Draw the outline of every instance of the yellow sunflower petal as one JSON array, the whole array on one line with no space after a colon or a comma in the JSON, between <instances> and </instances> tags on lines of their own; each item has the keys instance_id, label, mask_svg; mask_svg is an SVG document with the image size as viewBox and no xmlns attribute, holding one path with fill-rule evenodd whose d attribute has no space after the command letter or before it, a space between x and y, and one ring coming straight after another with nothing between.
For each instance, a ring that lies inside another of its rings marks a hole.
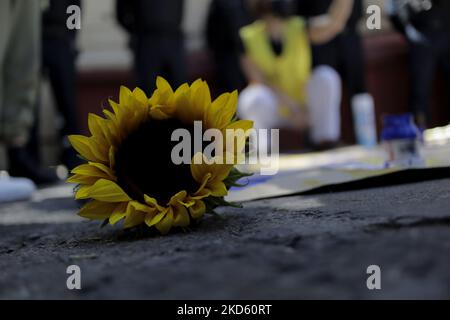
<instances>
[{"instance_id":1,"label":"yellow sunflower petal","mask_svg":"<svg viewBox=\"0 0 450 320\"><path fill-rule=\"evenodd\" d=\"M203 177L203 181L202 179L201 184L195 193L196 194L200 193L205 187L208 182L211 178L212 177L211 173L206 173ZM198 178L193 178L198 182L200 182L196 179ZM199 179L200 178L200 174L198 174Z\"/></svg>"},{"instance_id":2,"label":"yellow sunflower petal","mask_svg":"<svg viewBox=\"0 0 450 320\"><path fill-rule=\"evenodd\" d=\"M185 84L178 88L175 94L169 84L165 80L161 78L161 79L157 80L157 88L154 92L149 101L151 108L159 108L161 113L168 115L172 115L176 109L175 100L176 102L175 95L179 95L182 92L184 92L190 88Z\"/></svg>"},{"instance_id":3,"label":"yellow sunflower petal","mask_svg":"<svg viewBox=\"0 0 450 320\"><path fill-rule=\"evenodd\" d=\"M190 221L188 212L186 208L183 205L173 206L174 218L175 216L174 220L173 225L179 227L186 227L189 225Z\"/></svg>"},{"instance_id":4,"label":"yellow sunflower petal","mask_svg":"<svg viewBox=\"0 0 450 320\"><path fill-rule=\"evenodd\" d=\"M113 170L105 165L100 163L90 162L89 161L89 165L95 167L101 171L106 174L106 176L112 179L115 179L115 175Z\"/></svg>"},{"instance_id":5,"label":"yellow sunflower petal","mask_svg":"<svg viewBox=\"0 0 450 320\"><path fill-rule=\"evenodd\" d=\"M227 125L225 129L231 129L235 130L237 129L241 129L248 134L248 130L252 129L254 124L254 122L250 120L239 120Z\"/></svg>"},{"instance_id":6,"label":"yellow sunflower petal","mask_svg":"<svg viewBox=\"0 0 450 320\"><path fill-rule=\"evenodd\" d=\"M206 176L210 174L209 181L221 181L225 179L228 175L233 166L232 164L225 164L225 159L216 159L218 158L211 159L212 163L210 164L207 163L208 160L201 153L197 153L193 158L190 166L192 175L194 179L198 182L203 184ZM206 187L208 184L206 182ZM202 161L202 163L199 162Z\"/></svg>"},{"instance_id":7,"label":"yellow sunflower petal","mask_svg":"<svg viewBox=\"0 0 450 320\"><path fill-rule=\"evenodd\" d=\"M100 179L92 186L90 188L88 192L88 196L85 198L90 197L97 200L107 202L119 202L130 201L131 199L115 182L108 180L104 179Z\"/></svg>"},{"instance_id":8,"label":"yellow sunflower petal","mask_svg":"<svg viewBox=\"0 0 450 320\"><path fill-rule=\"evenodd\" d=\"M172 109L167 108L166 106L162 106L158 105L159 106L156 106L149 111L151 118L158 120L163 120L167 119L171 117Z\"/></svg>"},{"instance_id":9,"label":"yellow sunflower petal","mask_svg":"<svg viewBox=\"0 0 450 320\"><path fill-rule=\"evenodd\" d=\"M205 166L203 165L205 161L205 159L204 155L200 152L197 152L192 158L190 166L191 172L192 175L195 180L200 183L203 183L204 179L204 178L209 172L205 170Z\"/></svg>"},{"instance_id":10,"label":"yellow sunflower petal","mask_svg":"<svg viewBox=\"0 0 450 320\"><path fill-rule=\"evenodd\" d=\"M218 108L211 108L211 112L213 113L212 120L210 115L209 119L214 123L212 124L214 128L222 129L226 126L230 124L236 112L238 96L238 94L236 90L229 95L227 100L225 104L224 104ZM224 101L218 101L222 103Z\"/></svg>"},{"instance_id":11,"label":"yellow sunflower petal","mask_svg":"<svg viewBox=\"0 0 450 320\"><path fill-rule=\"evenodd\" d=\"M67 179L66 182L71 183L73 183L85 185L93 185L99 178L100 177L86 176L82 175L74 174Z\"/></svg>"},{"instance_id":12,"label":"yellow sunflower petal","mask_svg":"<svg viewBox=\"0 0 450 320\"><path fill-rule=\"evenodd\" d=\"M221 113L222 117L225 122L230 122L233 116L235 115L237 107L238 97L238 92L239 91L235 90L234 91L230 93L230 96L228 101Z\"/></svg>"},{"instance_id":13,"label":"yellow sunflower petal","mask_svg":"<svg viewBox=\"0 0 450 320\"><path fill-rule=\"evenodd\" d=\"M115 150L114 146L111 146L109 149L109 165L112 170L115 166Z\"/></svg>"},{"instance_id":14,"label":"yellow sunflower petal","mask_svg":"<svg viewBox=\"0 0 450 320\"><path fill-rule=\"evenodd\" d=\"M225 108L225 106L229 99L230 95L230 93L223 93L212 102L211 105L206 111L204 115L204 123L206 128L217 128L216 123L216 116L220 111L221 109Z\"/></svg>"},{"instance_id":15,"label":"yellow sunflower petal","mask_svg":"<svg viewBox=\"0 0 450 320\"><path fill-rule=\"evenodd\" d=\"M201 199L205 198L211 195L211 191L208 188L204 187L197 191L192 195L189 197L194 200Z\"/></svg>"},{"instance_id":16,"label":"yellow sunflower petal","mask_svg":"<svg viewBox=\"0 0 450 320\"><path fill-rule=\"evenodd\" d=\"M177 205L181 202L184 201L187 196L187 192L184 190L177 193L173 196L171 198L169 201L168 205Z\"/></svg>"},{"instance_id":17,"label":"yellow sunflower petal","mask_svg":"<svg viewBox=\"0 0 450 320\"><path fill-rule=\"evenodd\" d=\"M113 142L113 137L110 131L110 127L107 123L111 121L103 118L95 114L91 113L89 113L88 118L88 124L89 130L93 136L97 138L101 143L107 145L111 145Z\"/></svg>"},{"instance_id":18,"label":"yellow sunflower petal","mask_svg":"<svg viewBox=\"0 0 450 320\"><path fill-rule=\"evenodd\" d=\"M124 107L128 105L129 99L132 94L131 90L124 86L120 86L119 99L119 103L121 107Z\"/></svg>"},{"instance_id":19,"label":"yellow sunflower petal","mask_svg":"<svg viewBox=\"0 0 450 320\"><path fill-rule=\"evenodd\" d=\"M148 213L150 213L154 212L158 209L150 207L147 205L139 203L141 202L135 201L131 201L130 204L136 210Z\"/></svg>"},{"instance_id":20,"label":"yellow sunflower petal","mask_svg":"<svg viewBox=\"0 0 450 320\"><path fill-rule=\"evenodd\" d=\"M129 213L126 216L124 223L124 228L131 228L138 225L143 223L145 219L145 213L141 211L137 210L131 209Z\"/></svg>"},{"instance_id":21,"label":"yellow sunflower petal","mask_svg":"<svg viewBox=\"0 0 450 320\"><path fill-rule=\"evenodd\" d=\"M211 195L216 197L220 197L225 196L228 194L228 191L225 185L222 181L219 181L212 184L208 184L207 187L211 192Z\"/></svg>"},{"instance_id":22,"label":"yellow sunflower petal","mask_svg":"<svg viewBox=\"0 0 450 320\"><path fill-rule=\"evenodd\" d=\"M196 79L190 86L191 93L192 92L194 92L198 90L203 84L203 80L200 78Z\"/></svg>"},{"instance_id":23,"label":"yellow sunflower petal","mask_svg":"<svg viewBox=\"0 0 450 320\"><path fill-rule=\"evenodd\" d=\"M223 131L223 135L225 140L225 144L224 146L226 151L235 155L241 155L245 150L246 143L247 139L251 133L250 129L254 128L253 127L253 121L245 120L240 120L232 123L226 126L226 127ZM237 163L233 162L235 164Z\"/></svg>"},{"instance_id":24,"label":"yellow sunflower petal","mask_svg":"<svg viewBox=\"0 0 450 320\"><path fill-rule=\"evenodd\" d=\"M120 108L119 104L114 101L110 99L108 99L108 101L112 109L114 114L118 114ZM107 111L109 111L108 109Z\"/></svg>"},{"instance_id":25,"label":"yellow sunflower petal","mask_svg":"<svg viewBox=\"0 0 450 320\"><path fill-rule=\"evenodd\" d=\"M189 92L190 88L188 84L186 83L185 83L178 87L174 93L173 100L175 100L171 102L176 102L176 101L181 95L186 94Z\"/></svg>"},{"instance_id":26,"label":"yellow sunflower petal","mask_svg":"<svg viewBox=\"0 0 450 320\"><path fill-rule=\"evenodd\" d=\"M201 218L204 214L206 210L206 207L203 201L201 200L196 200L194 205L190 207L189 208L189 213L191 214L192 218L197 219Z\"/></svg>"},{"instance_id":27,"label":"yellow sunflower petal","mask_svg":"<svg viewBox=\"0 0 450 320\"><path fill-rule=\"evenodd\" d=\"M166 214L155 226L161 234L165 234L168 233L173 225L174 219L173 214L173 210L170 208L169 208Z\"/></svg>"},{"instance_id":28,"label":"yellow sunflower petal","mask_svg":"<svg viewBox=\"0 0 450 320\"><path fill-rule=\"evenodd\" d=\"M141 104L143 105L147 105L148 103L148 99L144 91L139 88L135 88L132 93L133 97Z\"/></svg>"},{"instance_id":29,"label":"yellow sunflower petal","mask_svg":"<svg viewBox=\"0 0 450 320\"><path fill-rule=\"evenodd\" d=\"M100 125L100 121L98 120L103 119L98 116L98 115L91 113L89 113L88 116L88 128L92 135L99 136L103 136L103 131Z\"/></svg>"},{"instance_id":30,"label":"yellow sunflower petal","mask_svg":"<svg viewBox=\"0 0 450 320\"><path fill-rule=\"evenodd\" d=\"M173 93L173 90L169 83L162 77L160 76L158 76L156 80L156 84L157 88L164 92L164 91L168 91L172 93Z\"/></svg>"},{"instance_id":31,"label":"yellow sunflower petal","mask_svg":"<svg viewBox=\"0 0 450 320\"><path fill-rule=\"evenodd\" d=\"M207 197L211 195L211 191L207 188L205 186L194 193L191 197L193 199L202 199Z\"/></svg>"},{"instance_id":32,"label":"yellow sunflower petal","mask_svg":"<svg viewBox=\"0 0 450 320\"><path fill-rule=\"evenodd\" d=\"M97 158L92 151L93 146L91 146L91 142L89 138L85 136L79 135L69 135L68 138L71 144L76 151L84 158L91 161L95 161L98 159Z\"/></svg>"},{"instance_id":33,"label":"yellow sunflower petal","mask_svg":"<svg viewBox=\"0 0 450 320\"><path fill-rule=\"evenodd\" d=\"M151 214L147 214L145 220L146 225L150 227L158 223L164 218L168 211L166 208L164 211L160 212L155 215Z\"/></svg>"},{"instance_id":34,"label":"yellow sunflower petal","mask_svg":"<svg viewBox=\"0 0 450 320\"><path fill-rule=\"evenodd\" d=\"M183 122L187 124L192 124L195 119L195 116L190 107L190 104L187 93L182 93L177 97L176 106L177 104L176 113L177 117Z\"/></svg>"},{"instance_id":35,"label":"yellow sunflower petal","mask_svg":"<svg viewBox=\"0 0 450 320\"><path fill-rule=\"evenodd\" d=\"M100 170L95 164L94 166L92 161L88 164L84 164L80 165L73 169L72 170L71 172L75 174L93 177L107 178L106 179L112 177L105 172L106 171Z\"/></svg>"},{"instance_id":36,"label":"yellow sunflower petal","mask_svg":"<svg viewBox=\"0 0 450 320\"><path fill-rule=\"evenodd\" d=\"M163 211L164 209L163 207L159 205L156 199L148 196L149 195L144 195L144 201L150 206L154 208L156 208L160 211Z\"/></svg>"},{"instance_id":37,"label":"yellow sunflower petal","mask_svg":"<svg viewBox=\"0 0 450 320\"><path fill-rule=\"evenodd\" d=\"M211 96L209 88L205 81L197 81L191 86L190 103L191 111L193 115L194 120L203 120L205 112L211 103Z\"/></svg>"},{"instance_id":38,"label":"yellow sunflower petal","mask_svg":"<svg viewBox=\"0 0 450 320\"><path fill-rule=\"evenodd\" d=\"M127 212L128 208L128 204L127 202L123 202L123 203L118 204L117 203L115 208L112 212L109 218L109 223L112 225L116 224L119 221L126 217Z\"/></svg>"},{"instance_id":39,"label":"yellow sunflower petal","mask_svg":"<svg viewBox=\"0 0 450 320\"><path fill-rule=\"evenodd\" d=\"M223 164L212 164L212 174L213 176L211 180L218 181L222 181L227 178L230 172L233 167L233 165Z\"/></svg>"},{"instance_id":40,"label":"yellow sunflower petal","mask_svg":"<svg viewBox=\"0 0 450 320\"><path fill-rule=\"evenodd\" d=\"M188 208L193 205L195 204L195 200L191 199L191 197L188 197L182 201L180 201L178 202L184 206L184 207Z\"/></svg>"},{"instance_id":41,"label":"yellow sunflower petal","mask_svg":"<svg viewBox=\"0 0 450 320\"><path fill-rule=\"evenodd\" d=\"M109 145L106 144L102 138L92 136L88 139L90 140L91 150L96 160L92 162L98 162L107 163L108 159L108 151Z\"/></svg>"},{"instance_id":42,"label":"yellow sunflower petal","mask_svg":"<svg viewBox=\"0 0 450 320\"><path fill-rule=\"evenodd\" d=\"M76 190L75 197L76 200L82 199L86 199L89 198L89 193L92 186L88 185L83 185Z\"/></svg>"},{"instance_id":43,"label":"yellow sunflower petal","mask_svg":"<svg viewBox=\"0 0 450 320\"><path fill-rule=\"evenodd\" d=\"M103 220L109 217L118 204L114 203L109 203L93 200L84 205L80 210L78 214L82 217L94 220Z\"/></svg>"},{"instance_id":44,"label":"yellow sunflower petal","mask_svg":"<svg viewBox=\"0 0 450 320\"><path fill-rule=\"evenodd\" d=\"M110 145L114 144L116 139L115 132L112 132L111 128L115 127L113 126L111 121L99 116L95 114L90 114L90 119L87 120L92 122L93 123L89 125L90 131L92 135L101 137L106 145Z\"/></svg>"}]
</instances>

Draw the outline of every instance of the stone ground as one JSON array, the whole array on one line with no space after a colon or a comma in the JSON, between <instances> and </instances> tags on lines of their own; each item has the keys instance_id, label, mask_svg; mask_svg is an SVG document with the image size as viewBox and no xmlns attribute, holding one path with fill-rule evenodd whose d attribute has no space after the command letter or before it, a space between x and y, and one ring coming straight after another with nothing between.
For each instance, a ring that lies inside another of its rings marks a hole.
<instances>
[{"instance_id":1,"label":"stone ground","mask_svg":"<svg viewBox=\"0 0 450 320\"><path fill-rule=\"evenodd\" d=\"M70 299L115 298L184 299L226 299L369 298L450 298L450 178L419 183L362 190L280 198L244 203L244 209L221 209L222 220L210 215L191 231L174 233L168 236L136 236L111 227L99 228L99 224L80 220L75 214L77 205L71 199L52 191L43 192L35 201L0 205L0 298L39 299L53 298ZM66 287L66 267L72 264L80 265L82 275L82 290L69 291ZM373 264L381 266L382 290L368 290L366 286L366 268Z\"/></svg>"}]
</instances>

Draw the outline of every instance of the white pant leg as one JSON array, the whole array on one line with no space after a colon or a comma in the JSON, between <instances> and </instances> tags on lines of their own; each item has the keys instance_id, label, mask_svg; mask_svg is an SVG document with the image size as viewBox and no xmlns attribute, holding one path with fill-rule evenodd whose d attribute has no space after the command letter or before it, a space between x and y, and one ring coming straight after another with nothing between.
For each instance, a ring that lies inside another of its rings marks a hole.
<instances>
[{"instance_id":1,"label":"white pant leg","mask_svg":"<svg viewBox=\"0 0 450 320\"><path fill-rule=\"evenodd\" d=\"M313 71L307 86L308 107L310 119L311 138L314 143L337 141L340 136L340 114L341 92L341 79L335 70L328 66L318 66Z\"/></svg>"},{"instance_id":2,"label":"white pant leg","mask_svg":"<svg viewBox=\"0 0 450 320\"><path fill-rule=\"evenodd\" d=\"M269 87L261 84L253 84L244 89L239 96L237 113L240 118L254 121L254 128L260 129L264 128L268 129L277 127L280 122L280 117L278 111L278 101L276 96Z\"/></svg>"},{"instance_id":3,"label":"white pant leg","mask_svg":"<svg viewBox=\"0 0 450 320\"><path fill-rule=\"evenodd\" d=\"M253 84L244 89L239 96L237 114L240 118L254 121L254 129L267 129L267 135L262 132L258 132L258 145L253 147L255 152L259 154L267 155L274 142L268 140L271 140L270 129L278 128L281 124L282 121L279 114L278 107L278 99L272 90L266 86L261 84Z\"/></svg>"}]
</instances>

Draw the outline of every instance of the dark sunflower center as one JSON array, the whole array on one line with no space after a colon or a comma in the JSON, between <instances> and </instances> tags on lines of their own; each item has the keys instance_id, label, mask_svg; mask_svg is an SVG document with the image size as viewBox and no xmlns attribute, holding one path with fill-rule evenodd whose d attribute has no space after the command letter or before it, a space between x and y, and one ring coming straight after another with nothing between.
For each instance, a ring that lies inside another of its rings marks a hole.
<instances>
[{"instance_id":1,"label":"dark sunflower center","mask_svg":"<svg viewBox=\"0 0 450 320\"><path fill-rule=\"evenodd\" d=\"M125 138L115 155L116 162L115 167L118 183L128 195L137 200L143 201L144 194L157 199L160 204L165 205L173 195L182 190L189 192L195 192L200 185L192 178L189 164L183 164L175 165L171 158L172 148L180 142L171 140L171 136L173 131L179 128L187 129L191 134L191 140L194 136L194 126L188 126L176 119L169 119L167 120L151 120L141 125Z\"/></svg>"}]
</instances>

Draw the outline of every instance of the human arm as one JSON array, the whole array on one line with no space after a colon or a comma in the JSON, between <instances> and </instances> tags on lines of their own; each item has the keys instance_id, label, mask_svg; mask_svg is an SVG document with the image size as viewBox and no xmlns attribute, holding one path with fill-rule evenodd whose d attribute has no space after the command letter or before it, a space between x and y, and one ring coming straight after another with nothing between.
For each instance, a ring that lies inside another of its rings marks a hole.
<instances>
[{"instance_id":1,"label":"human arm","mask_svg":"<svg viewBox=\"0 0 450 320\"><path fill-rule=\"evenodd\" d=\"M327 42L333 39L337 35L343 31L350 16L352 11L354 0L333 0L326 14L314 17L309 20L309 35L310 39L313 44L319 44Z\"/></svg>"}]
</instances>

